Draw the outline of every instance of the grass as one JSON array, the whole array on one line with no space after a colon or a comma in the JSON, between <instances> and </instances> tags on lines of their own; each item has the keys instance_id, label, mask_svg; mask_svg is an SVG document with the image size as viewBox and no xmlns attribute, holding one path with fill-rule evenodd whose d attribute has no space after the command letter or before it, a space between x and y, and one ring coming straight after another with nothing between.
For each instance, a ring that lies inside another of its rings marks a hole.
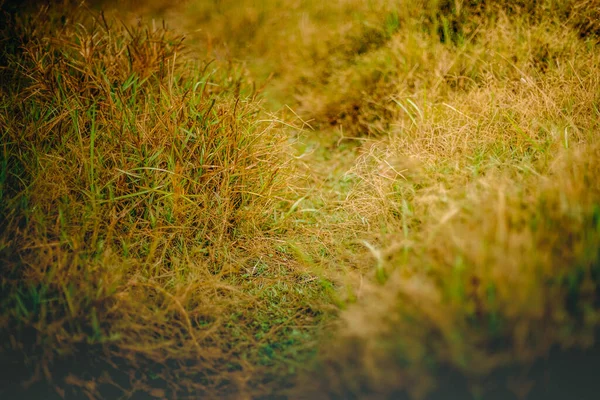
<instances>
[{"instance_id":1,"label":"grass","mask_svg":"<svg viewBox=\"0 0 600 400\"><path fill-rule=\"evenodd\" d=\"M22 364L48 381L83 382L81 378L55 367L58 362L75 363L79 347L108 363L145 363L157 382L171 380L166 366L193 364L185 374L202 378L195 384L208 395L214 390L241 390L236 376L253 364L243 359L257 347L277 344L280 331L300 320L318 318L320 312L305 305L321 294L308 283L295 288L267 286L269 270L288 268L292 279L300 273L275 252L279 210L289 206L284 180L287 173L286 143L277 121L260 114L260 105L249 88L241 86L235 68L223 69L186 59L180 40L161 27L129 28L85 9L76 9L65 17L48 8L21 19L18 15L7 27L20 46L5 57L3 108L3 293L3 330L7 345L5 362ZM272 306L283 298L299 296L300 301L281 311ZM261 274L253 269L265 258L272 259ZM128 382L123 392L130 395L141 389ZM121 387L115 377L107 377L104 386ZM173 388L173 393L191 391L194 386ZM102 392L102 383L93 383ZM302 337L305 328L296 329Z\"/></svg>"},{"instance_id":2,"label":"grass","mask_svg":"<svg viewBox=\"0 0 600 400\"><path fill-rule=\"evenodd\" d=\"M600 174L600 99L598 2L579 0L530 2L425 1L393 2L197 1L169 4L157 0L140 9L132 4L79 6L67 1L62 7L18 6L3 2L1 70L0 247L2 297L0 303L0 362L7 372L1 393L11 396L81 398L404 398L449 398L451 386L460 386L459 398L553 398L572 394L595 382L591 379L573 389L566 374L552 377L563 384L552 390L537 368L556 364L577 348L594 352L599 322ZM568 368L583 376L593 368L571 360Z\"/></svg>"}]
</instances>

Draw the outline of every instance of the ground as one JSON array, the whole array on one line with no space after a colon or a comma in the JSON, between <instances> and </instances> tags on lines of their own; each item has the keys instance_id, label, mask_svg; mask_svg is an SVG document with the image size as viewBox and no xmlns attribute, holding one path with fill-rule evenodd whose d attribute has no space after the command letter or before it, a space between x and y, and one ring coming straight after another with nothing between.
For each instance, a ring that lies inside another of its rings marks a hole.
<instances>
[{"instance_id":1,"label":"ground","mask_svg":"<svg viewBox=\"0 0 600 400\"><path fill-rule=\"evenodd\" d=\"M155 2L50 3L1 1L0 104L1 149L0 154L0 364L5 373L0 393L11 398L327 398L502 399L595 398L600 294L600 53L598 49L600 2L586 0L508 1L389 1L240 0Z\"/></svg>"}]
</instances>

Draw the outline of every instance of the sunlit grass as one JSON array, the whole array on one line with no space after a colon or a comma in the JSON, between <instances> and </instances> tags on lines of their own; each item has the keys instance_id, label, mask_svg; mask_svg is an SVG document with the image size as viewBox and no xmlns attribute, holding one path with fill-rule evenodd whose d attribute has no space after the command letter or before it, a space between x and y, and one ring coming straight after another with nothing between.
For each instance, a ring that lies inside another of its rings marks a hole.
<instances>
[{"instance_id":1,"label":"sunlit grass","mask_svg":"<svg viewBox=\"0 0 600 400\"><path fill-rule=\"evenodd\" d=\"M156 395L233 393L252 390L244 375L275 362L290 344L289 332L300 346L312 335L314 321L320 319L319 305L307 305L324 294L293 262L278 252L279 212L286 212L293 202L287 190L288 162L287 145L279 122L263 112L251 88L239 80L238 70L188 58L179 38L161 26L128 27L109 17L79 7L62 14L53 8L14 18L5 29L5 37L17 43L4 52L2 111L2 310L3 365L23 365L23 373L55 383L61 394L65 383L84 392L120 390L126 395L151 388ZM102 360L103 380L90 379L86 358ZM299 284L269 284L282 274ZM141 382L128 376L128 372L140 368L145 372ZM172 386L176 375L183 383Z\"/></svg>"}]
</instances>

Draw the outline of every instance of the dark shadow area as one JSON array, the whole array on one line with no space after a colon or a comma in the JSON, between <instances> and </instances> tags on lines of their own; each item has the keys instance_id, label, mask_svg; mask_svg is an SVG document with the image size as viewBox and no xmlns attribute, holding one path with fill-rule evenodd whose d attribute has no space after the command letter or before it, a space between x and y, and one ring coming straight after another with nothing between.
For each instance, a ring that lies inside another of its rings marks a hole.
<instances>
[{"instance_id":1,"label":"dark shadow area","mask_svg":"<svg viewBox=\"0 0 600 400\"><path fill-rule=\"evenodd\" d=\"M579 349L560 350L557 346L551 350L546 359L539 360L527 371L516 367L499 370L490 376L483 385L484 394L480 399L485 400L517 400L521 399L509 388L510 384L529 386L528 394L524 399L531 400L594 400L598 398L600 391L600 381L598 373L600 369L600 346L596 345L587 350ZM427 400L459 400L478 399L471 394L466 378L452 369L441 374L437 390ZM600 333L595 337L600 340Z\"/></svg>"}]
</instances>

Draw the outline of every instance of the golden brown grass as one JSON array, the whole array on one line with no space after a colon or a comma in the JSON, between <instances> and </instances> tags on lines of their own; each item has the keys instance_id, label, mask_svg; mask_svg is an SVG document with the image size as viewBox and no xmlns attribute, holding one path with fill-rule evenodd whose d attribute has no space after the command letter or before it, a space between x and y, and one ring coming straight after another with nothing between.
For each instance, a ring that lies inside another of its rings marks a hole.
<instances>
[{"instance_id":1,"label":"golden brown grass","mask_svg":"<svg viewBox=\"0 0 600 400\"><path fill-rule=\"evenodd\" d=\"M103 14L70 5L12 15L3 26L0 189L2 290L0 336L3 340L1 360L29 389L52 390L63 397L252 398L271 396L338 398L430 397L449 370L468 383L461 397L488 398L495 386L509 387L504 396L539 396L539 377L527 371L554 348L593 347L599 321L600 200L598 2L581 0L532 2L420 1L229 1L188 1L169 5L157 0L136 13L164 17L186 40L155 22L137 22L134 14Z\"/></svg>"},{"instance_id":2,"label":"golden brown grass","mask_svg":"<svg viewBox=\"0 0 600 400\"><path fill-rule=\"evenodd\" d=\"M195 61L186 56L179 37L161 27L127 27L107 16L76 7L71 12L45 8L28 15L10 17L3 36L13 46L2 54L6 63L2 72L2 310L3 367L19 366L14 379L45 380L61 395L116 396L145 392L157 397L246 393L263 390L260 382L249 382L249 377L277 361L286 344L305 342L321 312L312 299L322 296L318 286L278 249L281 220L291 204L285 181L289 173L285 139L277 122L263 113L253 91L238 79L238 70ZM276 277L286 275L281 285Z\"/></svg>"}]
</instances>

